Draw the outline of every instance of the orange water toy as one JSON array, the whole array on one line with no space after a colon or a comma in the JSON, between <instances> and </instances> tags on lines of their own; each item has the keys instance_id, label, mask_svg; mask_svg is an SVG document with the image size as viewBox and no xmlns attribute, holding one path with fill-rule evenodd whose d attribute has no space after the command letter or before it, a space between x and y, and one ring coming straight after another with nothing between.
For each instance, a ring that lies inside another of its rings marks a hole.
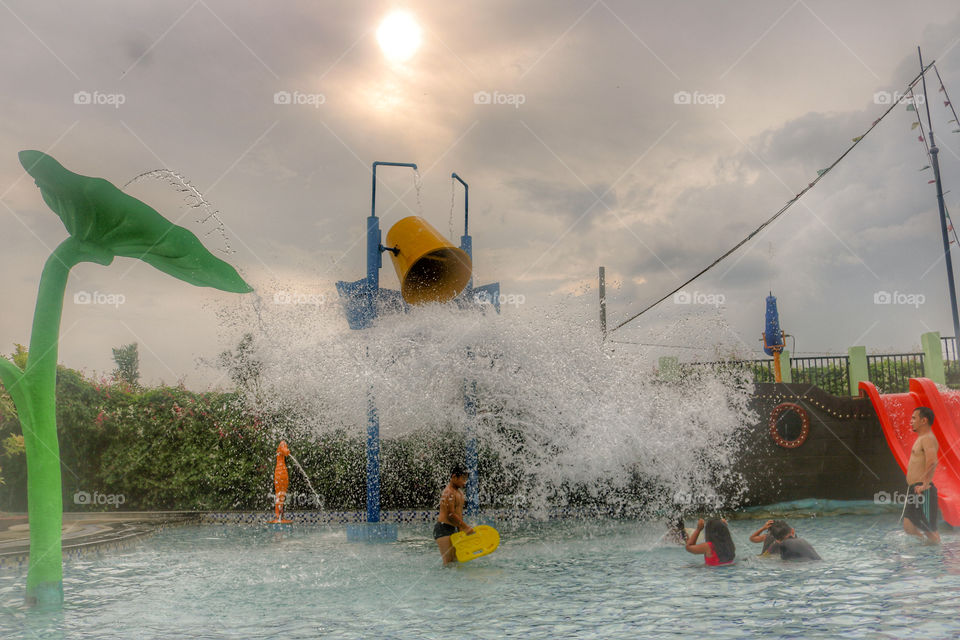
<instances>
[{"instance_id":1,"label":"orange water toy","mask_svg":"<svg viewBox=\"0 0 960 640\"><path fill-rule=\"evenodd\" d=\"M274 474L275 518L268 523L271 524L291 524L290 520L283 519L284 511L284 507L289 481L288 473L285 461L285 457L290 455L290 451L285 441L281 441L278 446L276 454L276 464Z\"/></svg>"}]
</instances>

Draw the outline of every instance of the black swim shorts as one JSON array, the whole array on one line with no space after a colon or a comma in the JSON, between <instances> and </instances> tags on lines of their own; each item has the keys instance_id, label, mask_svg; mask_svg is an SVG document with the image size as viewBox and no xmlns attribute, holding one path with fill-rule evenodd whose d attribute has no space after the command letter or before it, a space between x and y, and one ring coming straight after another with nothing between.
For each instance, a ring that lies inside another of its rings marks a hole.
<instances>
[{"instance_id":1,"label":"black swim shorts","mask_svg":"<svg viewBox=\"0 0 960 640\"><path fill-rule=\"evenodd\" d=\"M433 533L435 539L449 536L458 531L457 527L446 523L436 522Z\"/></svg>"},{"instance_id":2,"label":"black swim shorts","mask_svg":"<svg viewBox=\"0 0 960 640\"><path fill-rule=\"evenodd\" d=\"M913 489L923 483L914 483L909 486L905 500L903 517L910 520L918 529L924 532L936 532L938 516L937 488L931 484L929 488L917 495Z\"/></svg>"}]
</instances>

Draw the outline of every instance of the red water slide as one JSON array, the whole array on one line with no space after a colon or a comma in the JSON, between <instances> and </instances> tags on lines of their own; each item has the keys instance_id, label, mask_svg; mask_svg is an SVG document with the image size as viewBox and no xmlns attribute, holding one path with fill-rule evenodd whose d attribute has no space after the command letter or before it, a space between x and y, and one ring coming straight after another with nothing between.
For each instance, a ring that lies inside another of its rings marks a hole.
<instances>
[{"instance_id":1,"label":"red water slide","mask_svg":"<svg viewBox=\"0 0 960 640\"><path fill-rule=\"evenodd\" d=\"M870 398L881 425L889 447L900 467L905 472L916 436L909 424L912 413L919 406L929 407L935 414L933 430L939 444L938 465L934 475L934 483L937 487L939 507L943 520L954 526L960 526L960 391L940 391L931 380L924 378L911 378L909 382L909 393L881 394L871 382L859 382L860 395L866 394Z\"/></svg>"}]
</instances>

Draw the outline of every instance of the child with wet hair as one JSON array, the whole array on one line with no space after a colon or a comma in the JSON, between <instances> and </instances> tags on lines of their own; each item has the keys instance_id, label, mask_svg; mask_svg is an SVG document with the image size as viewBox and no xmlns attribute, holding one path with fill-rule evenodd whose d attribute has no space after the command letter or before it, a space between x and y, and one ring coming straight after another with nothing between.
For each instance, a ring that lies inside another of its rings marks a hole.
<instances>
[{"instance_id":1,"label":"child with wet hair","mask_svg":"<svg viewBox=\"0 0 960 640\"><path fill-rule=\"evenodd\" d=\"M795 530L783 521L779 521L769 528L772 536L776 541L781 559L792 561L819 560L822 559L809 542L801 538L797 537Z\"/></svg>"},{"instance_id":2,"label":"child with wet hair","mask_svg":"<svg viewBox=\"0 0 960 640\"><path fill-rule=\"evenodd\" d=\"M688 538L685 547L688 552L704 556L705 564L709 566L719 566L732 564L735 559L735 546L725 519L716 518L705 521L701 517L698 521L697 526ZM695 543L703 530L705 542L700 544Z\"/></svg>"},{"instance_id":3,"label":"child with wet hair","mask_svg":"<svg viewBox=\"0 0 960 640\"><path fill-rule=\"evenodd\" d=\"M766 521L764 525L752 534L749 538L751 542L758 543L762 543L761 556L765 556L779 554L780 550L779 544L776 533L780 533L782 537L786 537L789 533L791 529L787 523L783 520L771 520Z\"/></svg>"}]
</instances>

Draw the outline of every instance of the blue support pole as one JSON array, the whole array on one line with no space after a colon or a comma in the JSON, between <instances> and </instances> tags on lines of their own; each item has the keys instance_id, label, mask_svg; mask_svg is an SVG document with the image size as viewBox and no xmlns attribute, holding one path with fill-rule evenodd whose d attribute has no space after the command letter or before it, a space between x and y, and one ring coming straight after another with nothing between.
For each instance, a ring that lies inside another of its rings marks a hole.
<instances>
[{"instance_id":1,"label":"blue support pole","mask_svg":"<svg viewBox=\"0 0 960 640\"><path fill-rule=\"evenodd\" d=\"M367 416L368 420L367 429L367 468L366 507L368 523L378 523L380 519L380 452L379 419L372 387L368 388Z\"/></svg>"},{"instance_id":2,"label":"blue support pole","mask_svg":"<svg viewBox=\"0 0 960 640\"><path fill-rule=\"evenodd\" d=\"M461 238L461 243L460 248L472 259L472 240L468 230L469 194L469 189L468 184L455 172L450 176L459 182L463 185L465 191L464 202L464 234ZM473 278L471 273L471 277L468 283L467 288L468 293L472 291L473 287Z\"/></svg>"},{"instance_id":3,"label":"blue support pole","mask_svg":"<svg viewBox=\"0 0 960 640\"><path fill-rule=\"evenodd\" d=\"M413 163L399 163L374 161L372 167L371 212L367 220L367 286L366 297L370 323L376 316L376 299L379 289L379 270L382 265L382 241L378 218L375 209L376 187L376 173L378 165L389 166L408 167L417 170L417 165ZM368 523L378 523L380 519L380 451L379 420L372 385L367 390L368 409L367 414L367 432L366 507Z\"/></svg>"},{"instance_id":4,"label":"blue support pole","mask_svg":"<svg viewBox=\"0 0 960 640\"><path fill-rule=\"evenodd\" d=\"M466 441L466 465L468 473L468 480L466 488L466 501L465 510L467 516L475 516L479 509L478 462L478 453L476 431L476 382L464 379L464 408L467 418ZM461 238L460 248L472 258L472 239L468 232L469 198L469 186L455 171L450 178L458 181L465 189L464 204L464 234ZM473 288L473 279L472 274L467 287L468 294ZM474 355L472 349L468 349L468 358L473 359Z\"/></svg>"},{"instance_id":5,"label":"blue support pole","mask_svg":"<svg viewBox=\"0 0 960 640\"><path fill-rule=\"evenodd\" d=\"M478 458L478 446L476 432L476 381L464 381L464 409L467 417L466 438L466 465L468 473L468 479L466 487L466 500L465 511L468 516L475 516L479 509ZM468 354L472 358L473 354L470 350Z\"/></svg>"}]
</instances>

